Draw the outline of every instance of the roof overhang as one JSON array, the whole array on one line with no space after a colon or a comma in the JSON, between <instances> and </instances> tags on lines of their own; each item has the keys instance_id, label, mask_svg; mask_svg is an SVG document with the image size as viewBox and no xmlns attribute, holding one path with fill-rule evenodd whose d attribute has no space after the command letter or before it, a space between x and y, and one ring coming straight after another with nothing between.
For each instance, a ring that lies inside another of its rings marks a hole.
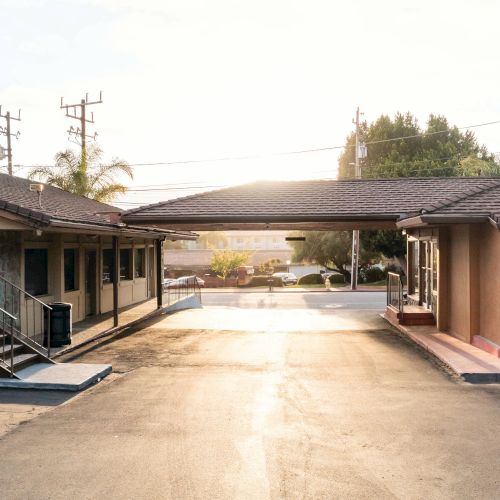
<instances>
[{"instance_id":1,"label":"roof overhang","mask_svg":"<svg viewBox=\"0 0 500 500\"><path fill-rule=\"evenodd\" d=\"M187 231L251 230L323 230L327 231L336 230L352 230L397 229L396 225L399 215L392 214L376 216L324 216L319 215L311 216L291 216L287 215L277 216L247 215L205 215L170 217L144 217L124 214L123 220L135 224L153 224L158 227Z\"/></svg>"},{"instance_id":2,"label":"roof overhang","mask_svg":"<svg viewBox=\"0 0 500 500\"><path fill-rule=\"evenodd\" d=\"M481 223L488 222L492 223L495 227L500 228L500 224L487 215L453 214L454 215L446 214L419 214L419 215L398 221L396 225L398 229L403 229L419 227L443 225L466 224Z\"/></svg>"},{"instance_id":3,"label":"roof overhang","mask_svg":"<svg viewBox=\"0 0 500 500\"><path fill-rule=\"evenodd\" d=\"M52 220L46 229L61 232L76 232L86 234L103 234L114 236L134 236L153 239L186 240L196 240L199 236L194 233L183 231L168 230L160 228L156 228L140 226L132 226L124 224L115 226L78 223L68 221Z\"/></svg>"}]
</instances>

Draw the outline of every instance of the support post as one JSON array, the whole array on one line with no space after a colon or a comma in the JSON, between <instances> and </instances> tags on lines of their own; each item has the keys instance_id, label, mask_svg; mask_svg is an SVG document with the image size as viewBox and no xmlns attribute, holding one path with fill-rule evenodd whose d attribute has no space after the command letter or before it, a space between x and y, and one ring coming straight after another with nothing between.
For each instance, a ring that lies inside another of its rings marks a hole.
<instances>
[{"instance_id":1,"label":"support post","mask_svg":"<svg viewBox=\"0 0 500 500\"><path fill-rule=\"evenodd\" d=\"M357 290L358 276L359 248L359 230L353 230L352 235L352 252L351 259L352 257L351 268L351 290ZM361 171L359 159L359 118L360 112L358 107L356 111L356 118L354 122L356 126L355 139L355 178L360 180L361 176Z\"/></svg>"},{"instance_id":2,"label":"support post","mask_svg":"<svg viewBox=\"0 0 500 500\"><path fill-rule=\"evenodd\" d=\"M119 287L120 265L119 236L112 236L113 260L113 325L114 327L118 326L119 321L118 312L118 308L119 298L118 293Z\"/></svg>"},{"instance_id":3,"label":"support post","mask_svg":"<svg viewBox=\"0 0 500 500\"><path fill-rule=\"evenodd\" d=\"M157 303L157 308L161 309L163 305L163 270L162 266L163 258L162 260L163 245L163 241L164 240L160 239L155 240L156 260L156 275Z\"/></svg>"}]
</instances>

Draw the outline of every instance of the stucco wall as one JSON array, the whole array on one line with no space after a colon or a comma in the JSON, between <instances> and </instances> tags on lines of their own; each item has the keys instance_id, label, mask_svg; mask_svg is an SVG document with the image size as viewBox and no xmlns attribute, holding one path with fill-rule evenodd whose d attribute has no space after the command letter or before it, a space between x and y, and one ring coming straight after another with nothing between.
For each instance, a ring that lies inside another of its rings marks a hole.
<instances>
[{"instance_id":1,"label":"stucco wall","mask_svg":"<svg viewBox=\"0 0 500 500\"><path fill-rule=\"evenodd\" d=\"M17 231L0 231L0 275L3 276L10 281L19 286L20 282L21 256L20 258L21 234Z\"/></svg>"},{"instance_id":2,"label":"stucco wall","mask_svg":"<svg viewBox=\"0 0 500 500\"><path fill-rule=\"evenodd\" d=\"M448 283L449 303L449 318L448 322L449 328L449 332L455 336L470 343L470 281L469 226L465 225L450 226L449 237L448 273L449 279Z\"/></svg>"},{"instance_id":3,"label":"stucco wall","mask_svg":"<svg viewBox=\"0 0 500 500\"><path fill-rule=\"evenodd\" d=\"M500 345L500 231L489 224L481 228L480 238L481 246L480 271L481 292L480 309L480 335Z\"/></svg>"}]
</instances>

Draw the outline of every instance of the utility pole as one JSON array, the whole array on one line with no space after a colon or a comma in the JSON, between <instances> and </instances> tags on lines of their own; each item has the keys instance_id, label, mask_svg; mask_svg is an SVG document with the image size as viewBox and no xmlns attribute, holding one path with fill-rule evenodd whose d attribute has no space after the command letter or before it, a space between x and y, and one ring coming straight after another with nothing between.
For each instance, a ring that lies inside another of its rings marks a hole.
<instances>
[{"instance_id":1,"label":"utility pole","mask_svg":"<svg viewBox=\"0 0 500 500\"><path fill-rule=\"evenodd\" d=\"M353 230L352 239L352 251L351 274L351 290L357 290L358 274L359 248L359 230ZM359 120L360 112L358 107L356 111L356 117L353 121L356 127L355 136L355 179L361 179L360 155L359 126Z\"/></svg>"},{"instance_id":2,"label":"utility pole","mask_svg":"<svg viewBox=\"0 0 500 500\"><path fill-rule=\"evenodd\" d=\"M6 127L4 128L0 127L0 134L7 136L7 146L8 168L8 174L12 176L13 175L12 166L12 149L11 138L14 137L18 140L20 133L18 130L14 135L11 131L11 120L21 121L20 114L21 110L18 111L18 117L11 116L10 112L6 112L6 114L2 114L1 107L0 105L0 117L5 118L6 120Z\"/></svg>"},{"instance_id":3,"label":"utility pole","mask_svg":"<svg viewBox=\"0 0 500 500\"><path fill-rule=\"evenodd\" d=\"M61 99L60 109L65 109L66 113L66 116L80 121L80 126L75 129L73 126L70 126L68 133L70 137L73 135L77 138L79 137L81 141L81 156L83 161L86 157L86 146L87 138L95 140L97 137L97 132L92 135L88 135L86 131L86 123L95 123L94 120L93 112L91 112L91 118L87 119L86 107L89 106L102 103L102 90L100 93L99 100L93 101L88 101L88 92L85 96L85 99L81 99L79 104L64 104L62 96ZM84 168L87 162L82 161Z\"/></svg>"}]
</instances>

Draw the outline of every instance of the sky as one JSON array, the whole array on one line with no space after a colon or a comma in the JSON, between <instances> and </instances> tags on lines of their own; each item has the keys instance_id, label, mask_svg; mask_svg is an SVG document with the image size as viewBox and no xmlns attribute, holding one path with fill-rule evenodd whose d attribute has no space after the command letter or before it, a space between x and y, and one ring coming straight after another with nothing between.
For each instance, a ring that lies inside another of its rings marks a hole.
<instances>
[{"instance_id":1,"label":"sky","mask_svg":"<svg viewBox=\"0 0 500 500\"><path fill-rule=\"evenodd\" d=\"M122 207L132 207L228 185L263 179L335 178L340 149L298 154L282 153L343 145L353 127L352 120L358 105L364 114L361 118L372 121L382 114L411 111L424 126L429 113L445 115L453 125L462 126L500 120L500 63L497 27L500 16L500 2L493 0L414 0L344 0L0 0L0 103L3 112L21 110L22 121L12 124L22 135L12 142L16 175L26 176L29 165L51 165L56 151L79 147L68 140L67 128L79 125L59 108L61 96L68 103L78 102L88 93L92 101L103 91L103 103L92 107L96 124L88 126L90 134L96 132L106 161L116 156L132 164L161 163L168 164L134 166L135 180L120 179L133 189L115 202ZM500 152L500 124L474 128L478 140L492 151ZM5 137L0 136L0 145L6 146Z\"/></svg>"}]
</instances>

